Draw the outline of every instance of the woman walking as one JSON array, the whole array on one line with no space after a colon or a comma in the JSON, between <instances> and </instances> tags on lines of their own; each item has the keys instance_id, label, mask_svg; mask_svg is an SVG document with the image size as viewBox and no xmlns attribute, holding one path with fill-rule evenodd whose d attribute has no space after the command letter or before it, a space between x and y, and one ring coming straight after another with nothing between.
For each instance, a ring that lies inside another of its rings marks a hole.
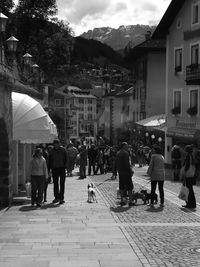
<instances>
[{"instance_id":1,"label":"woman walking","mask_svg":"<svg viewBox=\"0 0 200 267\"><path fill-rule=\"evenodd\" d=\"M197 208L196 207L196 200L193 188L194 187L192 186L196 184L195 171L196 173L195 165L195 161L193 155L193 146L191 145L187 145L185 148L186 154L187 152L186 156L183 167L182 166L183 170L182 177L181 176L183 184L185 184L188 189L189 189L188 200L186 201L186 205L182 206L191 209Z\"/></svg>"},{"instance_id":2,"label":"woman walking","mask_svg":"<svg viewBox=\"0 0 200 267\"><path fill-rule=\"evenodd\" d=\"M36 202L37 207L41 207L42 202L43 198L44 188L45 182L48 178L48 174L46 161L44 157L42 156L42 152L41 148L36 148L35 152L32 159L31 159L29 167L29 178L30 176L32 190L31 191L31 203L33 207Z\"/></svg>"},{"instance_id":3,"label":"woman walking","mask_svg":"<svg viewBox=\"0 0 200 267\"><path fill-rule=\"evenodd\" d=\"M158 185L159 192L160 198L160 206L163 207L164 207L164 185L165 175L164 158L161 152L161 149L158 145L154 146L152 150L152 154L149 166L147 172L147 173L150 177L151 181L151 201L150 206L153 207L154 207L154 199L157 183Z\"/></svg>"}]
</instances>

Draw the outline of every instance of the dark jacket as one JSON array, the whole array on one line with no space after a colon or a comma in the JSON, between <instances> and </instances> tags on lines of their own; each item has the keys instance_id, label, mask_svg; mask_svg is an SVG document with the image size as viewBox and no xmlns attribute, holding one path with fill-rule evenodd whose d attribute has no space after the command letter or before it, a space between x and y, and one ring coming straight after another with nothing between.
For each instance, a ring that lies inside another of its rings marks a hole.
<instances>
[{"instance_id":1,"label":"dark jacket","mask_svg":"<svg viewBox=\"0 0 200 267\"><path fill-rule=\"evenodd\" d=\"M58 146L58 149L53 148L50 153L49 155L48 162L48 168L51 169L62 168L66 168L67 159L67 155L66 151L64 147L60 146L59 148Z\"/></svg>"},{"instance_id":2,"label":"dark jacket","mask_svg":"<svg viewBox=\"0 0 200 267\"><path fill-rule=\"evenodd\" d=\"M129 157L129 153L126 151L122 149L117 153L117 154L115 163L117 172L120 174L124 174L131 175L133 174L133 171L130 164Z\"/></svg>"}]
</instances>

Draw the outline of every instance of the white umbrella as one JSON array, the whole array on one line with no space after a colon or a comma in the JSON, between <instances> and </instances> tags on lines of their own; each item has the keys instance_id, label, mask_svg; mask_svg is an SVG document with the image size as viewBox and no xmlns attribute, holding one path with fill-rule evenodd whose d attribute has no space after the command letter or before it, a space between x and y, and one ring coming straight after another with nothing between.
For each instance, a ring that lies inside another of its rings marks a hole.
<instances>
[{"instance_id":1,"label":"white umbrella","mask_svg":"<svg viewBox=\"0 0 200 267\"><path fill-rule=\"evenodd\" d=\"M15 93L17 92L12 92L12 96L13 118L13 139L21 141L23 143L48 143L53 141L57 136L57 132L56 127L48 115L42 107L39 102L25 94Z\"/></svg>"}]
</instances>

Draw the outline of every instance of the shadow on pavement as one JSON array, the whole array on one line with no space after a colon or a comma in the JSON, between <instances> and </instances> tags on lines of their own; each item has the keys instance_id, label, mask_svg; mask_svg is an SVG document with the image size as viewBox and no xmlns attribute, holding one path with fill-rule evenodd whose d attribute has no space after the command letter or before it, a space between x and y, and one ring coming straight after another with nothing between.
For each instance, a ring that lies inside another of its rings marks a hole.
<instances>
[{"instance_id":1,"label":"shadow on pavement","mask_svg":"<svg viewBox=\"0 0 200 267\"><path fill-rule=\"evenodd\" d=\"M152 212L153 213L158 212L162 212L164 209L164 207L159 207L161 206L157 207L149 207L145 210L148 212Z\"/></svg>"},{"instance_id":2,"label":"shadow on pavement","mask_svg":"<svg viewBox=\"0 0 200 267\"><path fill-rule=\"evenodd\" d=\"M121 213L126 211L130 209L130 207L128 206L122 207L124 206L119 206L117 207L110 207L110 211L117 213Z\"/></svg>"},{"instance_id":3,"label":"shadow on pavement","mask_svg":"<svg viewBox=\"0 0 200 267\"><path fill-rule=\"evenodd\" d=\"M27 206L27 205L20 208L19 207L19 211L25 212L34 210L38 209L42 209L55 208L59 207L60 206L59 202L58 204L50 203L49 204L45 204L40 207L33 206L29 205L31 206Z\"/></svg>"}]
</instances>

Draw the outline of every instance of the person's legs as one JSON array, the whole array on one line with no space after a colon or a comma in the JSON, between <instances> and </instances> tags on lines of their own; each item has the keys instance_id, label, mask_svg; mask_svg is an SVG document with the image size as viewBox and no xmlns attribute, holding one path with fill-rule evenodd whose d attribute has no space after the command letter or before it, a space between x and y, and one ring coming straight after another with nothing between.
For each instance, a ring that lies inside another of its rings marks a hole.
<instances>
[{"instance_id":1,"label":"person's legs","mask_svg":"<svg viewBox=\"0 0 200 267\"><path fill-rule=\"evenodd\" d=\"M154 197L156 190L157 181L151 181L151 203L149 204L153 205L154 203Z\"/></svg>"},{"instance_id":2,"label":"person's legs","mask_svg":"<svg viewBox=\"0 0 200 267\"><path fill-rule=\"evenodd\" d=\"M88 175L91 175L91 170L92 164L91 160L89 160L88 167Z\"/></svg>"},{"instance_id":3,"label":"person's legs","mask_svg":"<svg viewBox=\"0 0 200 267\"><path fill-rule=\"evenodd\" d=\"M186 207L191 208L196 208L196 199L194 193L192 181L192 179L188 178L186 178L186 185L188 188L189 189L188 200L186 203L187 203Z\"/></svg>"},{"instance_id":4,"label":"person's legs","mask_svg":"<svg viewBox=\"0 0 200 267\"><path fill-rule=\"evenodd\" d=\"M40 205L41 205L43 199L44 187L45 177L43 176L38 176L37 179L37 185L38 195L37 204Z\"/></svg>"},{"instance_id":5,"label":"person's legs","mask_svg":"<svg viewBox=\"0 0 200 267\"><path fill-rule=\"evenodd\" d=\"M160 204L163 205L164 203L164 190L163 185L164 187L164 181L158 181L158 185L160 197Z\"/></svg>"},{"instance_id":6,"label":"person's legs","mask_svg":"<svg viewBox=\"0 0 200 267\"><path fill-rule=\"evenodd\" d=\"M54 189L54 194L55 200L59 200L59 188L58 184L59 174L59 170L57 169L53 169L52 171L53 181L54 187L53 191Z\"/></svg>"},{"instance_id":7,"label":"person's legs","mask_svg":"<svg viewBox=\"0 0 200 267\"><path fill-rule=\"evenodd\" d=\"M33 206L37 201L36 193L37 191L36 176L33 176L32 174L31 179L31 202Z\"/></svg>"},{"instance_id":8,"label":"person's legs","mask_svg":"<svg viewBox=\"0 0 200 267\"><path fill-rule=\"evenodd\" d=\"M60 171L60 190L59 197L60 201L63 201L64 199L65 183L65 168L61 168Z\"/></svg>"}]
</instances>

